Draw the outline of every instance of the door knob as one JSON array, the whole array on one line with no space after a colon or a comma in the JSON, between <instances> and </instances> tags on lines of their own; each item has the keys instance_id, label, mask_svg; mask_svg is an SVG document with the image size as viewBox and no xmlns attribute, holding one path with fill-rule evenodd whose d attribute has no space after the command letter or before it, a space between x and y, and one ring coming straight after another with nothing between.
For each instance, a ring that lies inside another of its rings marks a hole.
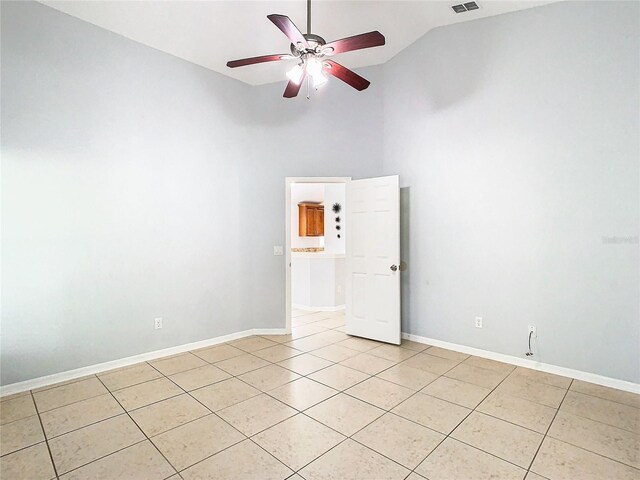
<instances>
[{"instance_id":1,"label":"door knob","mask_svg":"<svg viewBox=\"0 0 640 480\"><path fill-rule=\"evenodd\" d=\"M394 264L395 265L391 265L390 269L392 270L390 271L396 272L398 270L398 266Z\"/></svg>"}]
</instances>

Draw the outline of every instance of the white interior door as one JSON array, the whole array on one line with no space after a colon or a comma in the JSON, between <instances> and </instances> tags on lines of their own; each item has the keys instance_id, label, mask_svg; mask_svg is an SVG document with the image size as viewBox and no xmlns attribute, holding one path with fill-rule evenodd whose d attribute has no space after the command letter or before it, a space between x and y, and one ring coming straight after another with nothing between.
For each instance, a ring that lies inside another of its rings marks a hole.
<instances>
[{"instance_id":1,"label":"white interior door","mask_svg":"<svg viewBox=\"0 0 640 480\"><path fill-rule=\"evenodd\" d=\"M346 333L357 336L400 345L401 339L400 295L400 219L399 176L389 176L376 178L351 181L347 186L346 202L348 227L346 242L347 275L346 288Z\"/></svg>"}]
</instances>

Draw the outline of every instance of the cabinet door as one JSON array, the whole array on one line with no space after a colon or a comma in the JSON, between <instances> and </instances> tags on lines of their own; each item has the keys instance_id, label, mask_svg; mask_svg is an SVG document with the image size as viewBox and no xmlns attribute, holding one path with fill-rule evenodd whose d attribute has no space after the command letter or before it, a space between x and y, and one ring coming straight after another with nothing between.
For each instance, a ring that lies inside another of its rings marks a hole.
<instances>
[{"instance_id":1,"label":"cabinet door","mask_svg":"<svg viewBox=\"0 0 640 480\"><path fill-rule=\"evenodd\" d=\"M307 236L315 236L315 226L316 222L315 209L312 207L307 207Z\"/></svg>"},{"instance_id":2,"label":"cabinet door","mask_svg":"<svg viewBox=\"0 0 640 480\"><path fill-rule=\"evenodd\" d=\"M316 230L316 236L324 236L324 209L319 207L316 211L316 220L315 224Z\"/></svg>"},{"instance_id":3,"label":"cabinet door","mask_svg":"<svg viewBox=\"0 0 640 480\"><path fill-rule=\"evenodd\" d=\"M307 222L308 224L308 219L309 215L308 214L307 207L299 204L299 231L298 235L301 237L307 236L309 232Z\"/></svg>"}]
</instances>

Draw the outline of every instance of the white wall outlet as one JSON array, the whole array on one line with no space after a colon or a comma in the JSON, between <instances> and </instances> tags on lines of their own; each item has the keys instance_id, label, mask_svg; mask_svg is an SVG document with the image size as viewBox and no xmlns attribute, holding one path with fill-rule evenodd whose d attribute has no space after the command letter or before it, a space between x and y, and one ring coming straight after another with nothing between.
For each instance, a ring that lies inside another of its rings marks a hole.
<instances>
[{"instance_id":1,"label":"white wall outlet","mask_svg":"<svg viewBox=\"0 0 640 480\"><path fill-rule=\"evenodd\" d=\"M273 249L273 255L276 256L282 256L284 253L283 246L274 246Z\"/></svg>"},{"instance_id":2,"label":"white wall outlet","mask_svg":"<svg viewBox=\"0 0 640 480\"><path fill-rule=\"evenodd\" d=\"M154 325L155 329L161 329L162 327L162 323L163 321L162 317L158 317L154 319Z\"/></svg>"},{"instance_id":3,"label":"white wall outlet","mask_svg":"<svg viewBox=\"0 0 640 480\"><path fill-rule=\"evenodd\" d=\"M483 328L483 318L481 317L475 317L475 327L478 328Z\"/></svg>"},{"instance_id":4,"label":"white wall outlet","mask_svg":"<svg viewBox=\"0 0 640 480\"><path fill-rule=\"evenodd\" d=\"M537 338L537 330L536 326L529 325L528 327L528 331L531 335L532 338Z\"/></svg>"}]
</instances>

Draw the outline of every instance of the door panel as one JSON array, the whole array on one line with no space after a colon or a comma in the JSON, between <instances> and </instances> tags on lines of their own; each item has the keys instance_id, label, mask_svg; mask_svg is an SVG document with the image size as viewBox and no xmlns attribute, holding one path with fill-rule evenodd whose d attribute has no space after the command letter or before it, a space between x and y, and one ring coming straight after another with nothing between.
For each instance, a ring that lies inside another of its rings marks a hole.
<instances>
[{"instance_id":1,"label":"door panel","mask_svg":"<svg viewBox=\"0 0 640 480\"><path fill-rule=\"evenodd\" d=\"M346 333L349 334L400 345L400 270L392 271L392 265L400 266L400 233L399 176L389 176L370 179L356 180L347 184L346 208L349 221L347 240Z\"/></svg>"}]
</instances>

